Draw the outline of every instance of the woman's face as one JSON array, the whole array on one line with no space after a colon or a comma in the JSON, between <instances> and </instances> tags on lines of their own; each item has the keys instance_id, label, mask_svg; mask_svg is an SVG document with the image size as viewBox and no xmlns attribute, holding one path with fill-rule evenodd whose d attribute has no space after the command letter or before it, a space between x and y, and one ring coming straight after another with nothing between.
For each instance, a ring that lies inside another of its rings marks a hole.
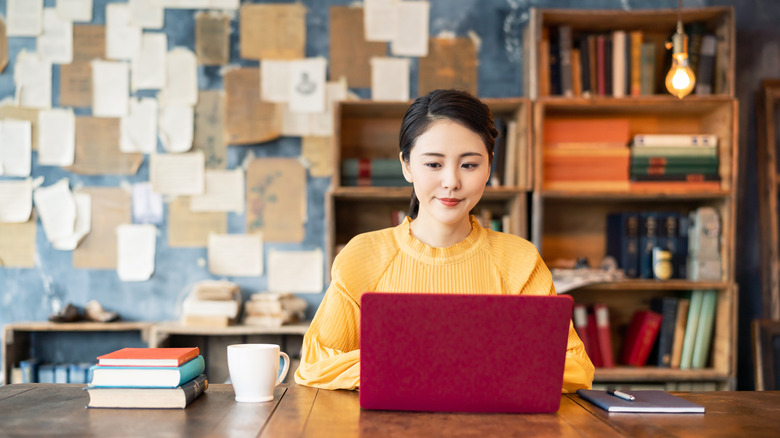
<instances>
[{"instance_id":1,"label":"woman's face","mask_svg":"<svg viewBox=\"0 0 780 438\"><path fill-rule=\"evenodd\" d=\"M469 223L469 213L481 198L490 175L490 167L487 149L480 136L457 122L445 119L434 122L425 133L418 138L410 153L409 163L403 162L403 171L405 179L413 184L416 195L420 202L420 209L416 220L432 225L439 224L451 227Z\"/></svg>"}]
</instances>

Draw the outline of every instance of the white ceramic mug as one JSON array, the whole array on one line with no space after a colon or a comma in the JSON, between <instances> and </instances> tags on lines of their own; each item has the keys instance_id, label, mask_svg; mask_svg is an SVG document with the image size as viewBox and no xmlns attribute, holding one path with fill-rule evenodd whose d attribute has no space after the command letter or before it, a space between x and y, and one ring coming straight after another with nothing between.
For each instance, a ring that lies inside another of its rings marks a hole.
<instances>
[{"instance_id":1,"label":"white ceramic mug","mask_svg":"<svg viewBox=\"0 0 780 438\"><path fill-rule=\"evenodd\" d=\"M236 402L264 402L273 400L273 392L275 387L283 381L287 374L290 364L289 356L285 353L280 351L279 345L271 344L236 344L227 346L228 367L231 381L234 389ZM280 357L284 359L284 365L281 373L279 373Z\"/></svg>"}]
</instances>

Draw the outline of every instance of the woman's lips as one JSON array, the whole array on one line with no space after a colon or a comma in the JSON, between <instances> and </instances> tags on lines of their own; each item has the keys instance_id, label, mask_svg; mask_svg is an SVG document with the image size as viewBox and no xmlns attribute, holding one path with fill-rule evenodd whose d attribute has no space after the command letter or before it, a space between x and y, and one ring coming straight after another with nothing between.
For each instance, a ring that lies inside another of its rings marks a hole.
<instances>
[{"instance_id":1,"label":"woman's lips","mask_svg":"<svg viewBox=\"0 0 780 438\"><path fill-rule=\"evenodd\" d=\"M461 202L461 200L456 198L439 198L439 201L445 206L449 207L453 207L457 205Z\"/></svg>"}]
</instances>

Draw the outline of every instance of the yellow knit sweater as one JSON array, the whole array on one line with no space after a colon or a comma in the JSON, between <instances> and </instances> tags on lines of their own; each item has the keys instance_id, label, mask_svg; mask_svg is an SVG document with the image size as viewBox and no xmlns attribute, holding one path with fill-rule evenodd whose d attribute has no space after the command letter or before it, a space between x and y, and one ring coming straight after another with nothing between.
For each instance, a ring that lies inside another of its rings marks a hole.
<instances>
[{"instance_id":1,"label":"yellow knit sweater","mask_svg":"<svg viewBox=\"0 0 780 438\"><path fill-rule=\"evenodd\" d=\"M550 272L531 243L517 236L486 230L472 217L472 231L464 241L447 248L433 248L412 237L409 218L397 227L361 234L352 239L334 260L331 283L304 338L300 366L295 375L295 381L299 384L329 389L356 389L360 383L360 307L360 297L365 292L414 292L437 293L555 295ZM570 324L562 391L573 392L580 388L591 388L594 368L585 351L583 344Z\"/></svg>"}]
</instances>

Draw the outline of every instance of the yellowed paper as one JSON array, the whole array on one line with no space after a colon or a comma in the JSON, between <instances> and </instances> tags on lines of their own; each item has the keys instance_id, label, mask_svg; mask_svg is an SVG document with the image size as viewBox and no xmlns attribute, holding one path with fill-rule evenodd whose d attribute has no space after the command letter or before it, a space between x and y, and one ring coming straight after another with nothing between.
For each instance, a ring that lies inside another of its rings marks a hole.
<instances>
[{"instance_id":1,"label":"yellowed paper","mask_svg":"<svg viewBox=\"0 0 780 438\"><path fill-rule=\"evenodd\" d=\"M321 249L306 251L282 251L270 249L268 259L268 288L269 292L290 293L319 293L323 292L324 274L323 254Z\"/></svg>"},{"instance_id":2,"label":"yellowed paper","mask_svg":"<svg viewBox=\"0 0 780 438\"><path fill-rule=\"evenodd\" d=\"M69 170L76 173L92 175L108 174L123 175L131 175L136 174L143 160L143 154L137 153L122 153L119 148L120 126L120 118L106 118L79 116L76 120L76 150L74 164Z\"/></svg>"},{"instance_id":3,"label":"yellowed paper","mask_svg":"<svg viewBox=\"0 0 780 438\"><path fill-rule=\"evenodd\" d=\"M281 132L281 108L276 104L264 102L260 99L260 69L255 67L233 69L224 75L225 90L226 94L224 127L224 141L228 144L249 144L265 142L278 138Z\"/></svg>"},{"instance_id":4,"label":"yellowed paper","mask_svg":"<svg viewBox=\"0 0 780 438\"><path fill-rule=\"evenodd\" d=\"M36 244L36 220L34 214L27 222L19 223L6 223L0 222L0 268L30 268L34 267L35 252Z\"/></svg>"},{"instance_id":5,"label":"yellowed paper","mask_svg":"<svg viewBox=\"0 0 780 438\"><path fill-rule=\"evenodd\" d=\"M205 192L200 195L194 195L191 197L190 208L193 211L221 211L228 212L243 213L245 198L244 194L245 184L244 173L242 169L235 169L233 170L207 170L205 173Z\"/></svg>"},{"instance_id":6,"label":"yellowed paper","mask_svg":"<svg viewBox=\"0 0 780 438\"><path fill-rule=\"evenodd\" d=\"M391 43L391 53L396 56L425 57L428 53L429 22L430 4L426 1L401 1L396 6L396 12L397 16L396 25L396 32Z\"/></svg>"},{"instance_id":7,"label":"yellowed paper","mask_svg":"<svg viewBox=\"0 0 780 438\"><path fill-rule=\"evenodd\" d=\"M227 151L223 140L224 96L220 90L204 90L199 92L198 103L195 107L194 122L194 136L193 151L202 151L205 158L205 168L210 169L222 169L226 168Z\"/></svg>"},{"instance_id":8,"label":"yellowed paper","mask_svg":"<svg viewBox=\"0 0 780 438\"><path fill-rule=\"evenodd\" d=\"M141 27L131 24L131 12L128 4L110 3L106 5L105 13L106 15L106 38L105 55L107 59L116 60L129 60L136 56L140 48L141 42L142 31Z\"/></svg>"},{"instance_id":9,"label":"yellowed paper","mask_svg":"<svg viewBox=\"0 0 780 438\"><path fill-rule=\"evenodd\" d=\"M43 0L7 0L6 4L7 36L36 36L40 35L42 28Z\"/></svg>"},{"instance_id":10,"label":"yellowed paper","mask_svg":"<svg viewBox=\"0 0 780 438\"><path fill-rule=\"evenodd\" d=\"M33 198L36 211L40 217L47 239L52 242L58 239L66 238L72 235L75 229L76 217L77 213L75 200L69 186L69 182L67 178L63 178L53 184L36 189L33 194Z\"/></svg>"},{"instance_id":11,"label":"yellowed paper","mask_svg":"<svg viewBox=\"0 0 780 438\"><path fill-rule=\"evenodd\" d=\"M302 155L307 161L309 165L309 172L312 177L326 177L332 175L332 154L331 137L322 137L308 136L302 138Z\"/></svg>"},{"instance_id":12,"label":"yellowed paper","mask_svg":"<svg viewBox=\"0 0 780 438\"><path fill-rule=\"evenodd\" d=\"M19 180L0 180L0 223L23 223L29 221L32 210L32 199L33 187L31 177Z\"/></svg>"},{"instance_id":13,"label":"yellowed paper","mask_svg":"<svg viewBox=\"0 0 780 438\"><path fill-rule=\"evenodd\" d=\"M109 61L93 60L91 63L92 72L93 98L93 115L97 117L122 117L126 115L128 110L129 92L129 67L127 63Z\"/></svg>"},{"instance_id":14,"label":"yellowed paper","mask_svg":"<svg viewBox=\"0 0 780 438\"><path fill-rule=\"evenodd\" d=\"M260 276L263 272L263 242L262 235L258 233L252 234L213 234L209 236L208 251L209 272L215 275L230 276Z\"/></svg>"},{"instance_id":15,"label":"yellowed paper","mask_svg":"<svg viewBox=\"0 0 780 438\"><path fill-rule=\"evenodd\" d=\"M383 57L387 55L387 44L382 42L367 42L364 33L364 8L341 6L331 6L330 11L330 60L329 71L331 80L336 80L341 77L345 77L350 87L359 88L368 88L371 84L371 73L369 61L371 57Z\"/></svg>"},{"instance_id":16,"label":"yellowed paper","mask_svg":"<svg viewBox=\"0 0 780 438\"><path fill-rule=\"evenodd\" d=\"M227 14L221 13L209 12L209 13L200 12L196 14L195 29L195 44L198 63L202 65L226 65L229 61L230 18Z\"/></svg>"},{"instance_id":17,"label":"yellowed paper","mask_svg":"<svg viewBox=\"0 0 780 438\"><path fill-rule=\"evenodd\" d=\"M197 102L198 85L197 84L197 60L195 55L191 50L184 48L175 48L167 53L165 66L166 82L158 97L161 106L178 105L185 105L194 106Z\"/></svg>"},{"instance_id":18,"label":"yellowed paper","mask_svg":"<svg viewBox=\"0 0 780 438\"><path fill-rule=\"evenodd\" d=\"M0 122L0 175L25 177L31 175L31 123L23 120L5 119Z\"/></svg>"},{"instance_id":19,"label":"yellowed paper","mask_svg":"<svg viewBox=\"0 0 780 438\"><path fill-rule=\"evenodd\" d=\"M73 61L89 62L95 59L105 59L106 33L106 29L104 25L97 25L77 24L73 26Z\"/></svg>"},{"instance_id":20,"label":"yellowed paper","mask_svg":"<svg viewBox=\"0 0 780 438\"><path fill-rule=\"evenodd\" d=\"M189 197L180 197L170 203L168 209L168 246L173 247L208 247L209 234L223 234L227 232L227 214L223 212L192 212L189 207L190 201Z\"/></svg>"},{"instance_id":21,"label":"yellowed paper","mask_svg":"<svg viewBox=\"0 0 780 438\"><path fill-rule=\"evenodd\" d=\"M52 67L51 63L44 61L35 53L31 53L22 49L17 56L14 71L14 82L16 86L16 101L23 107L43 109L51 107L52 87Z\"/></svg>"},{"instance_id":22,"label":"yellowed paper","mask_svg":"<svg viewBox=\"0 0 780 438\"><path fill-rule=\"evenodd\" d=\"M149 279L154 271L155 261L156 226L144 224L137 225L131 224L122 224L117 227L117 273L120 281L145 281Z\"/></svg>"},{"instance_id":23,"label":"yellowed paper","mask_svg":"<svg viewBox=\"0 0 780 438\"><path fill-rule=\"evenodd\" d=\"M163 33L144 33L142 37L140 49L137 55L131 60L132 78L131 85L133 90L148 89L161 89L165 86L166 80L166 70L167 36Z\"/></svg>"},{"instance_id":24,"label":"yellowed paper","mask_svg":"<svg viewBox=\"0 0 780 438\"><path fill-rule=\"evenodd\" d=\"M305 57L306 27L305 19L306 7L298 2L293 4L245 4L240 7L240 49L241 57L247 59L299 59Z\"/></svg>"},{"instance_id":25,"label":"yellowed paper","mask_svg":"<svg viewBox=\"0 0 780 438\"><path fill-rule=\"evenodd\" d=\"M22 120L30 122L31 126L31 144L32 150L37 150L38 146L38 115L40 110L33 108L26 108L13 105L0 105L0 120L11 119Z\"/></svg>"},{"instance_id":26,"label":"yellowed paper","mask_svg":"<svg viewBox=\"0 0 780 438\"><path fill-rule=\"evenodd\" d=\"M270 242L301 242L304 238L306 214L306 202L307 198L305 169L297 158L258 158L249 163L246 174L247 186L247 211L246 215L247 225L247 232L262 231L265 241Z\"/></svg>"},{"instance_id":27,"label":"yellowed paper","mask_svg":"<svg viewBox=\"0 0 780 438\"><path fill-rule=\"evenodd\" d=\"M170 154L150 154L149 174L154 192L166 195L191 195L204 193L204 156L201 152Z\"/></svg>"},{"instance_id":28,"label":"yellowed paper","mask_svg":"<svg viewBox=\"0 0 780 438\"><path fill-rule=\"evenodd\" d=\"M75 116L72 109L54 108L47 110L41 110L39 114L39 140L38 163L42 165L57 166L68 166L73 165L74 161L75 147Z\"/></svg>"},{"instance_id":29,"label":"yellowed paper","mask_svg":"<svg viewBox=\"0 0 780 438\"><path fill-rule=\"evenodd\" d=\"M42 60L54 64L68 64L72 62L73 58L73 25L71 21L60 17L54 8L45 8L43 12L43 24L42 33L37 39L37 52Z\"/></svg>"},{"instance_id":30,"label":"yellowed paper","mask_svg":"<svg viewBox=\"0 0 780 438\"><path fill-rule=\"evenodd\" d=\"M117 265L117 241L116 229L121 224L132 223L130 194L121 188L111 187L84 187L75 192L90 194L92 207L91 222L91 230L77 248L72 252L73 268L106 269L115 269Z\"/></svg>"},{"instance_id":31,"label":"yellowed paper","mask_svg":"<svg viewBox=\"0 0 780 438\"><path fill-rule=\"evenodd\" d=\"M5 21L0 16L0 73L4 70L7 65L9 59L8 42L6 31Z\"/></svg>"},{"instance_id":32,"label":"yellowed paper","mask_svg":"<svg viewBox=\"0 0 780 438\"><path fill-rule=\"evenodd\" d=\"M56 12L64 19L71 21L88 22L92 20L93 0L57 0L56 5Z\"/></svg>"},{"instance_id":33,"label":"yellowed paper","mask_svg":"<svg viewBox=\"0 0 780 438\"><path fill-rule=\"evenodd\" d=\"M408 58L371 58L372 72L372 77L371 98L375 101L409 101L409 88L410 62Z\"/></svg>"},{"instance_id":34,"label":"yellowed paper","mask_svg":"<svg viewBox=\"0 0 780 438\"><path fill-rule=\"evenodd\" d=\"M425 95L436 89L443 88L452 88L467 91L475 95L477 94L477 73L478 61L476 48L473 41L469 38L431 38L429 44L429 56L419 59L419 78L418 95Z\"/></svg>"},{"instance_id":35,"label":"yellowed paper","mask_svg":"<svg viewBox=\"0 0 780 438\"><path fill-rule=\"evenodd\" d=\"M60 66L60 106L87 107L92 107L92 71L90 62L75 61L70 64L64 64Z\"/></svg>"},{"instance_id":36,"label":"yellowed paper","mask_svg":"<svg viewBox=\"0 0 780 438\"><path fill-rule=\"evenodd\" d=\"M157 102L154 98L131 98L129 104L129 111L127 116L121 118L120 127L120 150L123 152L138 152L147 154L156 152L157 142L158 107Z\"/></svg>"}]
</instances>

